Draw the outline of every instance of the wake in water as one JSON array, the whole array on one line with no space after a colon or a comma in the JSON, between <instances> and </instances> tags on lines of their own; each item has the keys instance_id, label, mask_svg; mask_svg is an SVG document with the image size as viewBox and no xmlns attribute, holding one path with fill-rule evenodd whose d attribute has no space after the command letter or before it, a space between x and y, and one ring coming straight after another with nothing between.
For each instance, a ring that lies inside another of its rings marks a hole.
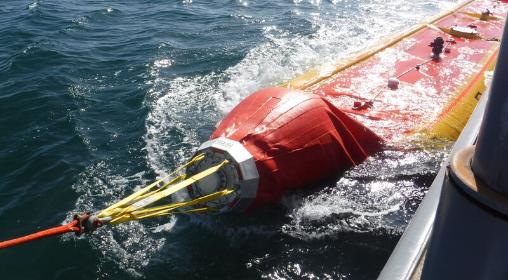
<instances>
[{"instance_id":1,"label":"wake in water","mask_svg":"<svg viewBox=\"0 0 508 280\"><path fill-rule=\"evenodd\" d=\"M400 235L425 194L428 186L424 183L432 180L449 150L451 143L444 143L443 148L427 150L414 149L408 150L388 149L370 158L365 162L349 171L333 186L328 187L298 201L297 206L290 212L291 222L283 227L283 232L290 235L304 240L328 237L335 237L342 232L381 232Z\"/></svg>"}]
</instances>

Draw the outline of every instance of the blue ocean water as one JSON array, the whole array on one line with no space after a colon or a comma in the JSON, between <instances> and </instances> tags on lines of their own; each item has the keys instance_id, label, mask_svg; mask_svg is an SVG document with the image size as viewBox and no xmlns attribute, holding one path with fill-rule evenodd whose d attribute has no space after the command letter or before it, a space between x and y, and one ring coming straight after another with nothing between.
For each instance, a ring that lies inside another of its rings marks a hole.
<instances>
[{"instance_id":1,"label":"blue ocean water","mask_svg":"<svg viewBox=\"0 0 508 280\"><path fill-rule=\"evenodd\" d=\"M176 0L104 1L95 0L37 1L1 0L0 5L0 241L69 221L74 213L99 210L182 164L211 133L216 123L240 100L257 89L279 84L317 65L323 65L344 57L455 5L457 1L347 0L233 0ZM89 236L52 238L0 252L1 279L372 279L378 274L448 151L449 143L432 143L425 149L412 144L390 148L349 171L333 186L317 186L308 192L288 195L279 206L249 215L229 216L178 216L102 229Z\"/></svg>"}]
</instances>

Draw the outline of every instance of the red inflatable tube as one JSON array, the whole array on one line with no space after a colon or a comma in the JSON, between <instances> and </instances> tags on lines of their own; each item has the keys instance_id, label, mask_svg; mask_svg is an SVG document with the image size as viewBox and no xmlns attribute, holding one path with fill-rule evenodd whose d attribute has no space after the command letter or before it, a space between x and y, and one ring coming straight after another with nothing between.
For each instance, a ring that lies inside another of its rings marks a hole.
<instances>
[{"instance_id":1,"label":"red inflatable tube","mask_svg":"<svg viewBox=\"0 0 508 280\"><path fill-rule=\"evenodd\" d=\"M227 141L240 143L252 156L258 176L255 197L250 197L249 205L242 206L241 210L279 201L282 195L292 189L302 188L336 176L346 169L362 162L367 156L381 149L381 138L367 128L338 109L321 97L315 94L281 88L267 88L254 93L242 101L225 117L211 137L211 141L221 139L221 144ZM230 202L227 208L233 209L242 197L241 192L248 192L241 186L237 189L240 194ZM224 173L215 180L207 180L231 185L231 182L224 182L224 178L236 177ZM228 148L220 148L231 144L214 147L212 152L214 157ZM215 191L219 188L207 186L207 192ZM210 145L205 144L201 150L206 150ZM244 177L239 170L240 180ZM207 166L202 166L198 169L203 169ZM216 163L211 161L209 165ZM237 170L243 169L237 166Z\"/></svg>"}]
</instances>

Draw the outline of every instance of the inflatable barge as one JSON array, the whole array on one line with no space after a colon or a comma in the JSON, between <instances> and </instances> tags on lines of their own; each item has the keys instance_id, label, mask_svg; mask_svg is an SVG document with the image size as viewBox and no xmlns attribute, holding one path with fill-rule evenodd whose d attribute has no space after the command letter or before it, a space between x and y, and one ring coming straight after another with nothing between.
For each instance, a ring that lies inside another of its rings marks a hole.
<instances>
[{"instance_id":1,"label":"inflatable barge","mask_svg":"<svg viewBox=\"0 0 508 280\"><path fill-rule=\"evenodd\" d=\"M253 93L235 107L218 126L210 139L199 148L197 154L205 154L207 159L189 168L189 173L195 173L227 160L229 166L187 187L191 197L196 198L236 185L234 193L206 205L226 211L242 211L278 201L287 191L315 184L341 173L346 169L360 163L370 155L382 149L383 142L397 142L412 134L456 140L485 89L486 78L495 66L508 4L499 1L479 0L466 2L453 9L388 40L380 45L334 65L312 70L279 87L266 89Z\"/></svg>"},{"instance_id":2,"label":"inflatable barge","mask_svg":"<svg viewBox=\"0 0 508 280\"><path fill-rule=\"evenodd\" d=\"M191 160L173 172L97 213L78 214L67 224L0 243L0 248L6 248L42 238L72 232L79 234L90 232L104 225L113 225L135 220L181 213L218 212L241 212L278 201L288 191L316 184L335 177L380 150L386 142L395 143L414 134L452 139L458 136L485 90L486 77L494 69L500 46L508 4L502 1L479 0L466 2L426 23L417 26L347 60L343 60L332 67L312 70L279 87L264 89L254 93L238 104L220 123L208 141L201 145ZM191 199L183 202L168 202L165 198L185 188Z\"/></svg>"}]
</instances>

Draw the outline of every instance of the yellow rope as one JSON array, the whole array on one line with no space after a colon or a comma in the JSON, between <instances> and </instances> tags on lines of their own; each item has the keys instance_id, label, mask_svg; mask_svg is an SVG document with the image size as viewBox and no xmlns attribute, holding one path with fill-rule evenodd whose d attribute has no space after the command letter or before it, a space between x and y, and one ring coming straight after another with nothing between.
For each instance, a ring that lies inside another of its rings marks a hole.
<instances>
[{"instance_id":1,"label":"yellow rope","mask_svg":"<svg viewBox=\"0 0 508 280\"><path fill-rule=\"evenodd\" d=\"M201 197L188 201L164 205L148 208L142 209L121 215L111 220L110 224L117 224L129 221L168 215L175 213L197 213L215 210L209 207L206 207L188 210L187 211L175 212L174 210L178 208L194 206L194 205L201 204L226 196L234 192L234 190L227 189L219 191L206 196Z\"/></svg>"},{"instance_id":2,"label":"yellow rope","mask_svg":"<svg viewBox=\"0 0 508 280\"><path fill-rule=\"evenodd\" d=\"M161 187L157 188L162 182L175 175L186 167L201 161L204 157L203 153L195 157L190 161L162 179L158 180L114 204L99 212L98 218L110 218L109 224L119 224L125 222L167 215L175 213L200 213L210 211L216 211L216 209L209 207L204 207L180 211L174 211L175 209L184 208L201 204L202 205L208 202L231 194L235 190L226 189L204 196L189 201L173 203L151 207L146 207L169 196L182 189L187 187L204 178L216 172L229 162L226 160L218 164L190 177L184 174L175 177Z\"/></svg>"},{"instance_id":3,"label":"yellow rope","mask_svg":"<svg viewBox=\"0 0 508 280\"><path fill-rule=\"evenodd\" d=\"M165 180L175 175L182 170L187 167L194 164L200 162L204 158L204 154L199 154L185 164L181 166L171 173L163 178L158 180L153 183L134 193L114 204L103 210L99 213L98 217L105 217L110 216L111 212L115 209L121 208L131 204L137 201L141 197L145 194ZM171 184L175 183L182 176L178 176L169 182L156 190L161 190Z\"/></svg>"}]
</instances>

